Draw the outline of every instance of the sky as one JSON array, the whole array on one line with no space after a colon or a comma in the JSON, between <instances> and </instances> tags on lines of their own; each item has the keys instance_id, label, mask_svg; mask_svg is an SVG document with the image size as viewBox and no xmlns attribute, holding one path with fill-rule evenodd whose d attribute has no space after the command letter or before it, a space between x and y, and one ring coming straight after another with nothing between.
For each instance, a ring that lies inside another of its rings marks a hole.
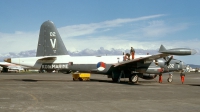
<instances>
[{"instance_id":1,"label":"sky","mask_svg":"<svg viewBox=\"0 0 200 112\"><path fill-rule=\"evenodd\" d=\"M37 45L40 27L43 22L49 20L53 21L61 35L67 50L74 51L80 51L88 48L95 50L99 49L102 47L109 50L113 48L118 49L128 49L133 46L135 49L152 50L158 50L162 43L167 48L180 48L184 47L199 50L200 40L200 10L199 6L200 2L199 0L128 0L125 1L121 0L50 0L20 0L16 1L10 0L0 0L0 11L1 15L0 20L0 53L14 52L18 52L37 49ZM177 57L188 63L200 65L199 52L195 55L191 56Z\"/></svg>"}]
</instances>

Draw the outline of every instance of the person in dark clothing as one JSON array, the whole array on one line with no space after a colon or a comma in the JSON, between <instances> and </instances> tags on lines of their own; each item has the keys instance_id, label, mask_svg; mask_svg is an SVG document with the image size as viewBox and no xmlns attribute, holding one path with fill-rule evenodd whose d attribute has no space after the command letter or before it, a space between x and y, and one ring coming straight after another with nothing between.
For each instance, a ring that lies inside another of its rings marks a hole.
<instances>
[{"instance_id":1,"label":"person in dark clothing","mask_svg":"<svg viewBox=\"0 0 200 112\"><path fill-rule=\"evenodd\" d=\"M133 47L131 47L130 54L132 55L132 59L134 59L134 57L135 51Z\"/></svg>"}]
</instances>

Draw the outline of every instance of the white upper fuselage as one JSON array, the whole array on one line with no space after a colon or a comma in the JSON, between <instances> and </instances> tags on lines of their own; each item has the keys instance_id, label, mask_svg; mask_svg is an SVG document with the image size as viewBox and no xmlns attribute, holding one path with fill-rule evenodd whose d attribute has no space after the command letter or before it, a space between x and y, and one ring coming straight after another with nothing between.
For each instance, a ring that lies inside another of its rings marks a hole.
<instances>
[{"instance_id":1,"label":"white upper fuselage","mask_svg":"<svg viewBox=\"0 0 200 112\"><path fill-rule=\"evenodd\" d=\"M37 57L20 58L12 58L11 63L27 66L35 68L40 69L41 65L45 63L67 63L72 62L74 64L97 64L99 62L103 62L107 64L114 64L120 62L124 61L123 60L123 55L113 56L73 56L65 55L62 55L58 56L53 56ZM146 57L150 55L148 55L135 55L135 58ZM47 60L48 59L43 60L41 59L46 58L48 57L56 57L56 59L55 60L51 59Z\"/></svg>"}]
</instances>

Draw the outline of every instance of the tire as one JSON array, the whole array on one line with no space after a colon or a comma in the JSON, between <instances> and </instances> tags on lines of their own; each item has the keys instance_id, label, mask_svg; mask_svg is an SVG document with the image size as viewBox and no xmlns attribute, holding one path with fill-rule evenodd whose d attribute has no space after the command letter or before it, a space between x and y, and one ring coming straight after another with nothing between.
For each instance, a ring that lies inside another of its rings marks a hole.
<instances>
[{"instance_id":1,"label":"tire","mask_svg":"<svg viewBox=\"0 0 200 112\"><path fill-rule=\"evenodd\" d=\"M172 78L168 78L167 80L170 84L173 80Z\"/></svg>"},{"instance_id":2,"label":"tire","mask_svg":"<svg viewBox=\"0 0 200 112\"><path fill-rule=\"evenodd\" d=\"M129 82L136 83L137 83L139 78L137 74L131 74L129 77Z\"/></svg>"},{"instance_id":3,"label":"tire","mask_svg":"<svg viewBox=\"0 0 200 112\"><path fill-rule=\"evenodd\" d=\"M79 81L83 81L83 79L81 78L79 78Z\"/></svg>"},{"instance_id":4,"label":"tire","mask_svg":"<svg viewBox=\"0 0 200 112\"><path fill-rule=\"evenodd\" d=\"M113 83L114 82L118 82L118 79L116 78L112 78Z\"/></svg>"}]
</instances>

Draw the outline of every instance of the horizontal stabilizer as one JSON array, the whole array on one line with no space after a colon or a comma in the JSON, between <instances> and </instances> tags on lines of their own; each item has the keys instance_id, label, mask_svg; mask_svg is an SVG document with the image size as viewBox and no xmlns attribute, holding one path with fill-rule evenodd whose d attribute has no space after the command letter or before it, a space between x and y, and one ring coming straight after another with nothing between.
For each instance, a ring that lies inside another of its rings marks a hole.
<instances>
[{"instance_id":1,"label":"horizontal stabilizer","mask_svg":"<svg viewBox=\"0 0 200 112\"><path fill-rule=\"evenodd\" d=\"M56 57L45 57L38 59L39 60L56 60L58 58Z\"/></svg>"}]
</instances>

